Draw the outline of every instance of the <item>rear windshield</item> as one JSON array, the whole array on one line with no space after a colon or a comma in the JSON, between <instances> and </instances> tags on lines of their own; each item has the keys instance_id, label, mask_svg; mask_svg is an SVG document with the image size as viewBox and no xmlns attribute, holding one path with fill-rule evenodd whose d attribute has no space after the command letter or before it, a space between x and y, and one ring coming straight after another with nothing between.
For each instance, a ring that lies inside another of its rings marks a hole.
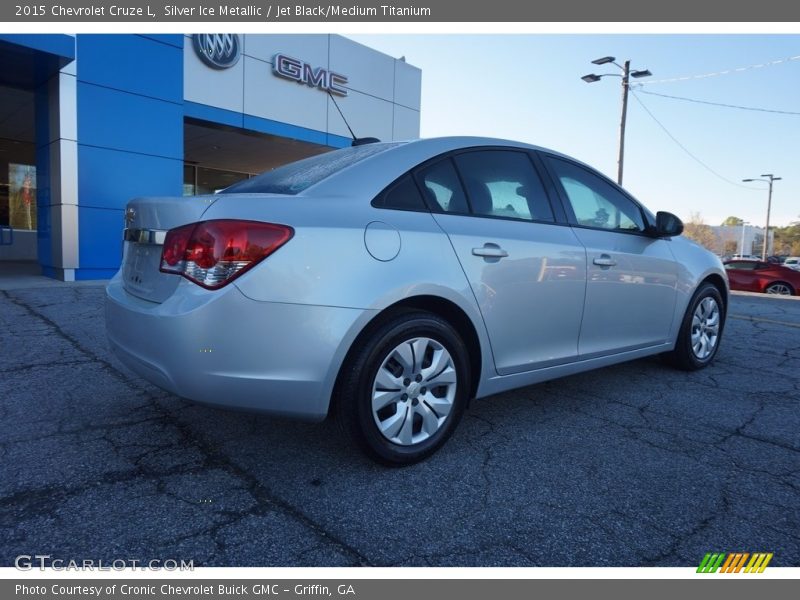
<instances>
[{"instance_id":1,"label":"rear windshield","mask_svg":"<svg viewBox=\"0 0 800 600\"><path fill-rule=\"evenodd\" d=\"M345 148L314 156L282 166L252 178L237 183L221 191L221 193L261 193L294 194L299 193L339 171L357 163L369 157L401 144L402 142L377 143Z\"/></svg>"}]
</instances>

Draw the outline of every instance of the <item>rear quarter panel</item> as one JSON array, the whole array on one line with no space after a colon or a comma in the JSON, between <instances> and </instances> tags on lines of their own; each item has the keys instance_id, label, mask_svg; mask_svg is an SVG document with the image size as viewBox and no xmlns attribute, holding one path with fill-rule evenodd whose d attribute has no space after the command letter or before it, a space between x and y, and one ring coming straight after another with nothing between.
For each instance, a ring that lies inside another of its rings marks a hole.
<instances>
[{"instance_id":1,"label":"rear quarter panel","mask_svg":"<svg viewBox=\"0 0 800 600\"><path fill-rule=\"evenodd\" d=\"M384 309L406 298L429 295L446 299L457 305L470 319L477 333L481 347L483 376L494 374L494 364L486 331L477 303L449 240L430 213L372 208L367 200L342 197L299 197L279 203L261 203L256 196L230 197L223 197L204 215L203 219L230 218L261 220L291 225L295 231L293 238L262 263L233 283L246 296L256 301L363 309L364 314L347 333L331 366L326 385L331 391L340 366L353 342L366 325ZM399 239L397 255L390 260L378 260L366 249L365 232L369 223L381 223L382 230Z\"/></svg>"}]
</instances>

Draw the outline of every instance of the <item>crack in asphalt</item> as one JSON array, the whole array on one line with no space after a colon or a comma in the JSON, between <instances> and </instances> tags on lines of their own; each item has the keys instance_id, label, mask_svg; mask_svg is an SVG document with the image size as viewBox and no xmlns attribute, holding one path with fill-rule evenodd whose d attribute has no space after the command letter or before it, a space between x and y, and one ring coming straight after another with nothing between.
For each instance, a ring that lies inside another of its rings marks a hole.
<instances>
[{"instance_id":1,"label":"crack in asphalt","mask_svg":"<svg viewBox=\"0 0 800 600\"><path fill-rule=\"evenodd\" d=\"M265 511L278 510L323 540L337 547L344 555L349 556L351 566L371 566L371 561L357 549L320 525L296 507L275 495L257 479L206 443L201 440L183 423L174 417L172 413L157 402L158 397L140 388L128 377L108 361L100 357L63 330L59 324L7 291L0 290L0 296L47 325L53 333L89 359L80 364L92 363L99 366L104 372L136 393L145 395L145 399L158 414L158 418L149 418L142 421L106 426L87 426L71 432L58 432L62 435L75 435L89 431L99 431L124 428L145 422L159 421L177 430L180 440L175 444L167 444L162 450L176 446L195 450L203 456L203 469L217 468L226 472L243 483L245 490L257 501L252 509L235 513L231 518L208 529L170 540L167 545L200 535L210 535L213 540L220 529L250 516L260 516ZM182 468L161 470L151 472L140 464L139 460L133 460L134 468L120 473L104 474L97 480L85 485L66 489L60 486L21 490L8 496L0 497L0 510L6 510L19 514L31 512L47 513L64 500L99 486L137 481L161 481L165 478L176 475L197 473L195 468L186 469Z\"/></svg>"}]
</instances>

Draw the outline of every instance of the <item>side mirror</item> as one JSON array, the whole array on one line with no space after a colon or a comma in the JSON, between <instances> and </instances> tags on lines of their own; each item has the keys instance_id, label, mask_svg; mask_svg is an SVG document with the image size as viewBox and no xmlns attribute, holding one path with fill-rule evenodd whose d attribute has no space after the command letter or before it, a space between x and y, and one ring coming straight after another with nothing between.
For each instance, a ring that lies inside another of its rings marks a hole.
<instances>
[{"instance_id":1,"label":"side mirror","mask_svg":"<svg viewBox=\"0 0 800 600\"><path fill-rule=\"evenodd\" d=\"M675 215L671 213L663 211L659 211L656 215L655 235L658 237L668 237L679 236L683 232L684 226L681 220Z\"/></svg>"}]
</instances>

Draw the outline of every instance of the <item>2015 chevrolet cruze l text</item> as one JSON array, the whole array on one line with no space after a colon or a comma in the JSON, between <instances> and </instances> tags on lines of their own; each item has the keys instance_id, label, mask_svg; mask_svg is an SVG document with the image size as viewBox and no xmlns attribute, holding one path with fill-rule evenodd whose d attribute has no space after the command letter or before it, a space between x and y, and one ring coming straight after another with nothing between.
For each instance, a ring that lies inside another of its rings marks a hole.
<instances>
[{"instance_id":1,"label":"2015 chevrolet cruze l text","mask_svg":"<svg viewBox=\"0 0 800 600\"><path fill-rule=\"evenodd\" d=\"M435 452L453 432L469 399L649 355L664 354L682 369L699 369L709 364L718 350L726 314L729 283L719 258L680 236L683 224L671 213L651 214L622 189L586 165L553 151L503 140L457 137L354 146L302 160L239 183L213 196L135 199L127 205L123 266L107 287L107 330L112 349L129 368L163 389L198 402L318 420L333 412L370 456L388 464L411 464Z\"/></svg>"}]
</instances>

